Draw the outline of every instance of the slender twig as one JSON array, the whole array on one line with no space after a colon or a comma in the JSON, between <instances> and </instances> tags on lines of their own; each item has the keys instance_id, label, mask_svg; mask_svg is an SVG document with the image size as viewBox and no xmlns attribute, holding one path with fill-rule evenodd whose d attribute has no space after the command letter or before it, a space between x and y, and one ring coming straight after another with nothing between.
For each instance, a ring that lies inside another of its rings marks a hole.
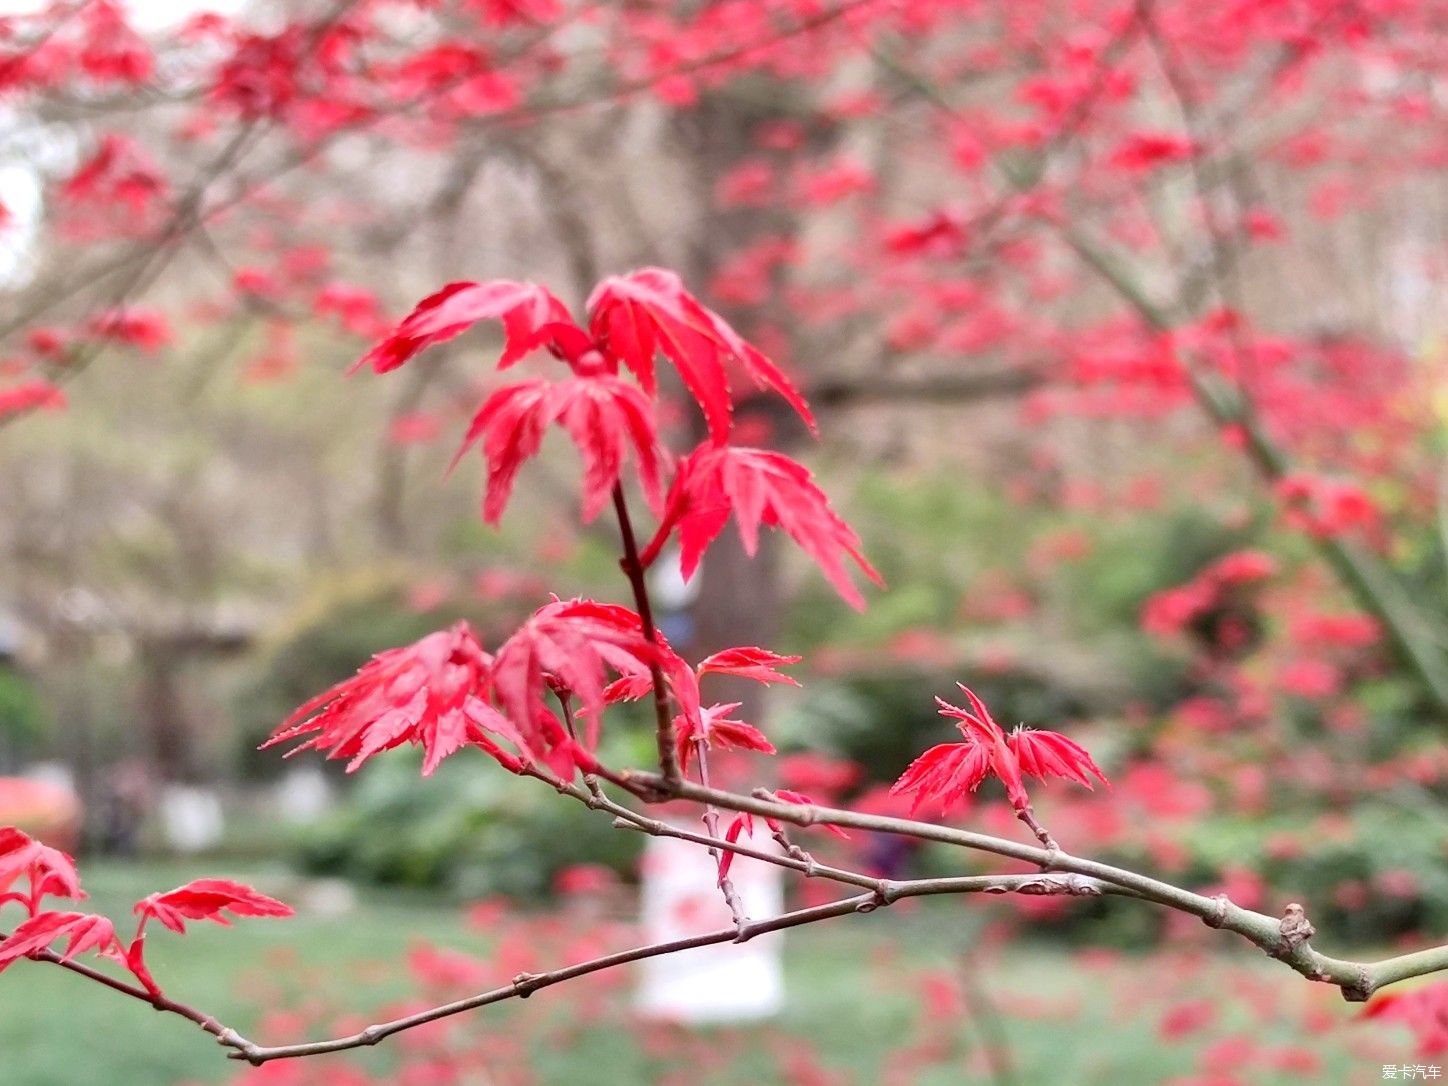
<instances>
[{"instance_id":1,"label":"slender twig","mask_svg":"<svg viewBox=\"0 0 1448 1086\"><path fill-rule=\"evenodd\" d=\"M1044 893L1093 896L1114 891L1083 881L1071 881L1062 877L1031 875L1000 875L911 880L890 883L888 892L870 892L764 919L752 920L693 936L624 950L550 972L521 974L510 983L473 996L389 1021L375 1024L355 1034L326 1040L274 1047L258 1045L227 1029L218 1036L220 1043L235 1050L230 1057L259 1065L273 1060L302 1057L374 1045L392 1035L436 1020L514 998L526 998L535 991L584 975L646 959L727 942L744 942L765 934L852 914L867 914L903 898L948 894Z\"/></svg>"},{"instance_id":2,"label":"slender twig","mask_svg":"<svg viewBox=\"0 0 1448 1086\"><path fill-rule=\"evenodd\" d=\"M744 905L732 880L725 872L724 854L716 845L724 839L719 830L719 811L713 804L705 804L701 818L709 837L708 851L719 870L718 887L736 925L742 925L747 918ZM701 738L695 738L693 744L701 783L706 788L710 787L707 743Z\"/></svg>"},{"instance_id":3,"label":"slender twig","mask_svg":"<svg viewBox=\"0 0 1448 1086\"><path fill-rule=\"evenodd\" d=\"M669 697L658 655L662 648L655 627L644 568L621 484L615 483L612 496L623 544L623 555L620 564L630 584L641 623L643 636L655 650L649 662L656 721L656 741L659 767L664 781L674 782L680 775L676 754Z\"/></svg>"},{"instance_id":4,"label":"slender twig","mask_svg":"<svg viewBox=\"0 0 1448 1086\"><path fill-rule=\"evenodd\" d=\"M868 913L906 897L971 893L1135 897L1198 916L1211 927L1234 931L1307 978L1336 985L1350 1001L1362 1001L1382 987L1405 979L1448 969L1448 944L1367 964L1332 958L1314 951L1307 942L1311 929L1300 905L1290 904L1280 919L1239 907L1222 895L1206 897L1138 873L1065 853L954 828L815 805L787 804L762 795L745 796L655 774L637 771L609 774L646 800L665 796L758 815L801 826L836 825L938 841L1056 869L1034 874L969 876L896 881L843 871L676 828L633 812L609 800L596 784L586 789L567 782L549 781L559 789L592 807L613 813L626 827L692 841L711 848L731 851L799 871L867 887L867 892L821 906L790 911L774 918L742 921L708 933L629 949L549 972L518 975L510 984L329 1040L273 1047L258 1045L203 1012L158 993L152 993L45 950L30 956L36 960L61 966L165 1012L188 1018L232 1050L231 1056L257 1065L279 1059L303 1057L373 1045L392 1035L437 1020L513 998L525 998L541 988L612 967L703 946L746 941L757 936L852 913Z\"/></svg>"},{"instance_id":5,"label":"slender twig","mask_svg":"<svg viewBox=\"0 0 1448 1086\"><path fill-rule=\"evenodd\" d=\"M1210 927L1231 930L1309 979L1336 985L1348 1001L1361 1002L1387 983L1448 969L1448 944L1371 963L1363 963L1328 957L1312 949L1306 940L1286 937L1282 919L1237 906L1223 895L1205 896L1133 871L1081 857L971 831L910 820L814 805L783 803L756 795L736 794L683 781L667 786L657 776L641 772L632 774L643 796L660 791L673 798L712 803L719 807L751 813L802 826L834 825L938 841L1030 863L1046 870L1079 875L1134 892L1140 898L1199 917Z\"/></svg>"}]
</instances>

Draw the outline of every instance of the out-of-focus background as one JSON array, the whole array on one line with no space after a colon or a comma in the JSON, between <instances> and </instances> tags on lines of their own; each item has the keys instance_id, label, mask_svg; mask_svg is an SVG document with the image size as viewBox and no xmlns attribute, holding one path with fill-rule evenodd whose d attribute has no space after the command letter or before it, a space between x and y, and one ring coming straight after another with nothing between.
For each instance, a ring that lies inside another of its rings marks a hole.
<instances>
[{"instance_id":1,"label":"out-of-focus background","mask_svg":"<svg viewBox=\"0 0 1448 1086\"><path fill-rule=\"evenodd\" d=\"M342 373L418 299L450 280L502 277L543 282L577 308L599 278L645 264L665 265L791 372L821 417L818 443L765 397L740 397L738 427L809 464L890 584L854 612L787 541L769 537L755 562L726 534L688 589L660 584L666 630L690 657L742 643L803 656L799 690L741 691L747 713L779 746L775 783L862 810L906 812L886 789L918 752L953 735L932 701L968 681L1000 718L1063 730L1094 752L1113 788L1045 787L1038 808L1069 850L1126 863L1272 913L1305 902L1325 951L1379 956L1448 931L1444 433L1445 97L1440 3L1086 2L589 3L545 0L190 5L92 2L5 6L0 107L0 608L0 819L78 853L95 908L121 918L136 898L204 874L236 876L297 905L297 919L152 938L155 973L178 993L269 1042L319 1036L638 940L641 839L467 751L423 781L412 751L388 753L349 778L339 765L255 748L294 708L385 650L466 617L493 647L552 592L626 601L610 527L577 525L577 460L551 437L496 531L479 520L480 459L445 470L493 370L497 329L482 326L386 376ZM1219 934L1131 902L937 901L792 933L783 945L784 1000L758 1021L686 1027L637 1010L633 974L606 975L409 1035L365 1055L236 1072L205 1036L57 971L22 962L0 980L0 1058L11 1086L168 1083L885 1082L1365 1082L1436 1053ZM976 858L859 834L843 843L811 831L815 854L891 874L983 871ZM606 739L609 759L647 765L652 736L626 706ZM1020 833L994 784L950 819L1010 837ZM681 397L673 435L686 447L693 408ZM827 887L787 885L789 902L820 900ZM40 387L33 411L5 395Z\"/></svg>"}]
</instances>

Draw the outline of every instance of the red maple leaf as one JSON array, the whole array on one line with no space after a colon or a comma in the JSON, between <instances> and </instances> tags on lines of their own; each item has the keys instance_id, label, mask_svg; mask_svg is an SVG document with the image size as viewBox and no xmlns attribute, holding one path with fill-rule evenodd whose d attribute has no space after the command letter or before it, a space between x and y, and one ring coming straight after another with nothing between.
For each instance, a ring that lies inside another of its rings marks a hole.
<instances>
[{"instance_id":1,"label":"red maple leaf","mask_svg":"<svg viewBox=\"0 0 1448 1086\"><path fill-rule=\"evenodd\" d=\"M103 916L73 912L42 912L28 918L7 938L0 942L0 973L20 958L29 957L49 948L52 943L63 937L70 939L60 957L67 961L87 950L109 951L117 957L121 956L121 948L111 922Z\"/></svg>"},{"instance_id":2,"label":"red maple leaf","mask_svg":"<svg viewBox=\"0 0 1448 1086\"><path fill-rule=\"evenodd\" d=\"M703 412L713 440L724 441L731 429L732 401L726 365L732 361L741 366L758 387L770 389L782 396L814 432L817 426L807 404L782 371L760 351L742 338L730 325L687 292L676 273L651 266L622 276L613 276L599 283L588 300L589 327L594 339L633 373L650 396L656 392L655 353L660 353L671 362Z\"/></svg>"},{"instance_id":3,"label":"red maple leaf","mask_svg":"<svg viewBox=\"0 0 1448 1086\"><path fill-rule=\"evenodd\" d=\"M325 751L330 759L347 758L349 774L375 754L409 742L424 746L423 775L431 774L440 761L471 741L497 756L485 732L493 732L514 743L518 737L486 704L492 660L464 621L410 645L379 653L352 677L309 700L295 711L263 745L261 749L304 736L310 736L286 756L310 749Z\"/></svg>"},{"instance_id":4,"label":"red maple leaf","mask_svg":"<svg viewBox=\"0 0 1448 1086\"><path fill-rule=\"evenodd\" d=\"M776 749L757 727L742 721L728 718L727 714L738 708L741 703L713 704L703 708L695 719L682 714L674 719L676 752L680 768L687 771L696 741L702 741L707 749L751 750L769 754L775 753Z\"/></svg>"},{"instance_id":5,"label":"red maple leaf","mask_svg":"<svg viewBox=\"0 0 1448 1086\"><path fill-rule=\"evenodd\" d=\"M76 899L85 897L74 861L68 854L43 844L14 827L0 827L0 905L11 900L25 902L34 913L42 896L55 896ZM10 887L21 877L29 878L29 893L11 892Z\"/></svg>"},{"instance_id":6,"label":"red maple leaf","mask_svg":"<svg viewBox=\"0 0 1448 1086\"><path fill-rule=\"evenodd\" d=\"M660 456L651 403L637 387L610 375L591 375L554 382L536 379L495 390L475 415L454 463L480 438L489 469L483 520L496 525L504 510L520 466L538 453L546 427L556 421L567 431L585 464L582 518L586 524L602 510L618 480L627 450L632 447L646 496L658 506Z\"/></svg>"},{"instance_id":7,"label":"red maple leaf","mask_svg":"<svg viewBox=\"0 0 1448 1086\"><path fill-rule=\"evenodd\" d=\"M532 283L498 280L483 283L455 281L419 302L397 327L352 367L350 372L369 365L377 374L398 368L424 349L454 337L481 320L500 319L504 325L506 344L499 366L506 366L549 341L548 325L571 321L565 307L551 292Z\"/></svg>"},{"instance_id":8,"label":"red maple leaf","mask_svg":"<svg viewBox=\"0 0 1448 1086\"><path fill-rule=\"evenodd\" d=\"M584 599L555 600L541 608L500 647L494 662L493 689L497 706L516 724L527 751L561 775L571 774L575 758L585 755L545 700L549 690L577 699L587 723L586 748L596 748L601 717L607 701L608 671L636 679L647 674L651 662L674 656L657 633L659 647L645 638L639 616L627 608Z\"/></svg>"},{"instance_id":9,"label":"red maple leaf","mask_svg":"<svg viewBox=\"0 0 1448 1086\"><path fill-rule=\"evenodd\" d=\"M1024 787L1023 773L1043 779L1055 775L1091 786L1091 777L1109 783L1084 748L1062 734L1019 727L1008 736L976 694L962 684L957 684L972 706L968 711L937 698L941 715L954 719L966 742L935 746L917 758L891 788L891 794L913 794L912 810L933 799L946 809L959 802L992 772L1005 784L1009 801L1017 811L1029 810L1030 802Z\"/></svg>"},{"instance_id":10,"label":"red maple leaf","mask_svg":"<svg viewBox=\"0 0 1448 1086\"><path fill-rule=\"evenodd\" d=\"M131 216L141 217L149 206L166 198L168 187L164 176L143 149L131 139L117 134L108 134L102 137L96 150L63 185L60 191L62 200L75 203L122 204Z\"/></svg>"},{"instance_id":11,"label":"red maple leaf","mask_svg":"<svg viewBox=\"0 0 1448 1086\"><path fill-rule=\"evenodd\" d=\"M749 679L767 685L777 682L799 687L798 682L791 677L777 672L777 668L800 662L801 657L780 655L759 647L735 647L712 654L697 666L696 672L699 677L710 673L728 675Z\"/></svg>"},{"instance_id":12,"label":"red maple leaf","mask_svg":"<svg viewBox=\"0 0 1448 1086\"><path fill-rule=\"evenodd\" d=\"M872 582L883 587L883 579L861 554L858 536L829 506L828 499L803 465L780 453L754 448L718 445L704 442L680 462L666 502L660 527L642 557L645 564L654 560L675 527L679 531L682 576L692 577L701 558L733 513L746 551L755 554L760 525L782 528L820 567L840 595L856 609L864 609L864 600L853 584L842 558L851 558Z\"/></svg>"},{"instance_id":13,"label":"red maple leaf","mask_svg":"<svg viewBox=\"0 0 1448 1086\"><path fill-rule=\"evenodd\" d=\"M256 891L248 885L225 879L197 879L173 890L152 894L135 903L133 911L139 918L135 934L129 945L123 948L117 942L116 955L153 995L162 993L144 959L147 923L153 918L174 932L184 933L187 920L209 920L224 926L231 926L226 913L241 917L289 917L295 914L289 905Z\"/></svg>"},{"instance_id":14,"label":"red maple leaf","mask_svg":"<svg viewBox=\"0 0 1448 1086\"><path fill-rule=\"evenodd\" d=\"M911 809L912 815L923 803L937 800L943 810L948 810L963 800L967 793L973 792L991 771L989 748L973 743L949 743L934 746L915 759L890 789L891 795L912 795Z\"/></svg>"},{"instance_id":15,"label":"red maple leaf","mask_svg":"<svg viewBox=\"0 0 1448 1086\"><path fill-rule=\"evenodd\" d=\"M1086 750L1068 737L1059 733L1017 726L1007 738L1023 773L1043 780L1050 776L1076 781L1091 789L1093 776L1109 788L1109 782Z\"/></svg>"},{"instance_id":16,"label":"red maple leaf","mask_svg":"<svg viewBox=\"0 0 1448 1086\"><path fill-rule=\"evenodd\" d=\"M766 684L777 682L798 686L796 680L777 672L775 668L798 662L799 656L783 656L757 647L735 647L712 655L692 670L683 660L670 650L663 652L660 662L668 687L680 704L684 718L695 728L703 727L699 682L705 674L729 674ZM634 700L644 697L653 689L652 672L644 670L622 676L605 689L605 701Z\"/></svg>"},{"instance_id":17,"label":"red maple leaf","mask_svg":"<svg viewBox=\"0 0 1448 1086\"><path fill-rule=\"evenodd\" d=\"M153 353L170 343L174 338L169 321L163 314L154 310L122 306L101 311L93 315L87 323L88 332L94 337L111 340L133 345L148 353Z\"/></svg>"},{"instance_id":18,"label":"red maple leaf","mask_svg":"<svg viewBox=\"0 0 1448 1086\"><path fill-rule=\"evenodd\" d=\"M295 914L289 905L260 893L248 885L225 879L198 879L172 890L150 895L135 904L133 911L141 918L142 926L151 917L175 932L184 933L186 920L210 920L224 926L231 925L225 913L240 917L289 917Z\"/></svg>"}]
</instances>

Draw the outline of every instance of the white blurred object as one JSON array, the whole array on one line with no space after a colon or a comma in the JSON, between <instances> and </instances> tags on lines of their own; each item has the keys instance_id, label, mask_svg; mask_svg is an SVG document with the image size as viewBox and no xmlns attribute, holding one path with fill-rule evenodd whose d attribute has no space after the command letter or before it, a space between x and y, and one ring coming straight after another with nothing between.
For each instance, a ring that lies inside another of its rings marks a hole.
<instances>
[{"instance_id":1,"label":"white blurred object","mask_svg":"<svg viewBox=\"0 0 1448 1086\"><path fill-rule=\"evenodd\" d=\"M357 894L355 888L344 880L332 878L308 880L301 894L301 906L309 913L330 917L346 915L354 910L357 904Z\"/></svg>"},{"instance_id":2,"label":"white blurred object","mask_svg":"<svg viewBox=\"0 0 1448 1086\"><path fill-rule=\"evenodd\" d=\"M684 1023L711 1023L755 1020L780 1013L784 999L782 959L783 933L769 933L742 944L724 943L646 959L642 964L642 981L637 1000L640 1011L650 1017ZM716 865L704 847L674 838L649 837L643 861L643 921L646 940L651 943L679 939L731 925L733 920L716 883ZM737 854L729 873L751 921L779 915L784 910L781 869ZM778 848L760 824L753 839L741 836L740 841L763 851Z\"/></svg>"},{"instance_id":3,"label":"white blurred object","mask_svg":"<svg viewBox=\"0 0 1448 1086\"><path fill-rule=\"evenodd\" d=\"M694 577L687 581L683 578L682 565L682 552L677 546L670 546L663 551L649 569L647 577L649 591L657 606L664 611L681 611L686 609L698 599L702 586L697 571Z\"/></svg>"},{"instance_id":4,"label":"white blurred object","mask_svg":"<svg viewBox=\"0 0 1448 1086\"><path fill-rule=\"evenodd\" d=\"M76 791L75 774L70 767L60 762L37 762L28 767L24 772L24 776L73 793Z\"/></svg>"},{"instance_id":5,"label":"white blurred object","mask_svg":"<svg viewBox=\"0 0 1448 1086\"><path fill-rule=\"evenodd\" d=\"M217 845L221 840L224 828L224 817L220 800L214 791L186 785L172 784L163 787L159 807L163 834L169 846L179 852L194 853Z\"/></svg>"},{"instance_id":6,"label":"white blurred object","mask_svg":"<svg viewBox=\"0 0 1448 1086\"><path fill-rule=\"evenodd\" d=\"M274 792L275 807L284 819L293 823L303 823L311 821L327 813L333 805L332 789L322 772L313 766L298 766L287 773L278 783Z\"/></svg>"}]
</instances>

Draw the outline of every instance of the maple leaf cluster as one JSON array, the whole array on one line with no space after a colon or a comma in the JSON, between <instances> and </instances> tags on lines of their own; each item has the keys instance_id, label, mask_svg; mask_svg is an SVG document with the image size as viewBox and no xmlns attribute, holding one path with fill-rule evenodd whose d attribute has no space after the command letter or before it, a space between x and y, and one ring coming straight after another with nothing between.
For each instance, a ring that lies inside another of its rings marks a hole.
<instances>
[{"instance_id":1,"label":"maple leaf cluster","mask_svg":"<svg viewBox=\"0 0 1448 1086\"><path fill-rule=\"evenodd\" d=\"M685 290L677 275L655 267L603 280L587 301L587 320L576 323L558 298L541 285L505 280L451 283L424 299L352 367L387 373L485 319L501 322L505 341L496 368L506 370L543 351L567 367L566 377L535 377L494 388L475 413L453 464L478 444L489 468L481 513L490 524L502 518L521 467L539 453L546 431L556 423L577 447L582 463L582 519L591 521L612 499L622 510L624 465L632 460L642 492L660 520L652 541L635 557L640 576L677 534L684 578L693 577L706 551L733 515L747 551L756 551L761 526L779 527L813 558L843 597L857 608L865 605L845 565L848 559L877 584L881 578L862 555L859 540L801 464L780 453L734 445L732 370L783 398L814 432L811 409L778 366ZM791 681L776 669L796 660L756 648L728 649L692 667L635 610L591 600L554 600L537 611L492 654L465 623L378 655L349 678L300 706L264 745L300 740L290 753L312 748L348 762L349 773L380 752L408 743L424 748L423 775L466 745L481 749L512 772L547 773L564 780L596 768L594 754L606 705L657 691L680 709L674 725L680 765L713 746L773 753L774 747L753 725L729 717L738 704L703 704L699 686L704 674L731 674L765 683ZM658 418L661 392L656 363L664 358L701 411L707 435L695 449L676 459L662 443Z\"/></svg>"},{"instance_id":2,"label":"maple leaf cluster","mask_svg":"<svg viewBox=\"0 0 1448 1086\"><path fill-rule=\"evenodd\" d=\"M210 920L224 926L230 924L225 914L248 917L291 917L292 908L244 884L224 879L198 879L170 891L151 894L134 905L138 926L129 941L122 941L110 919L96 914L44 908L45 897L79 900L85 897L74 860L69 855L44 844L13 827L0 827L0 911L8 904L20 904L27 914L9 935L0 936L0 973L21 959L47 953L53 944L66 939L58 960L70 961L83 952L92 951L125 967L153 997L162 994L144 959L146 925L152 918L175 932L184 933L187 920Z\"/></svg>"},{"instance_id":3,"label":"maple leaf cluster","mask_svg":"<svg viewBox=\"0 0 1448 1086\"><path fill-rule=\"evenodd\" d=\"M387 373L483 320L501 321L505 342L497 367L504 371L543 350L568 368L563 378L534 377L492 390L473 418L457 457L479 443L489 466L482 516L491 523L501 518L521 466L538 454L547 428L557 423L578 448L583 466L583 519L593 519L612 498L623 514L622 473L630 457L658 524L652 540L634 557L639 575L677 538L683 577L689 578L732 516L748 553L756 552L761 525L780 528L810 556L848 603L864 606L846 560L879 583L852 529L836 514L806 468L782 453L733 444L731 367L784 398L813 431L816 425L808 405L777 366L689 294L673 272L649 268L602 281L587 303L588 320L575 323L563 303L543 286L508 280L451 284L424 299L353 367ZM776 748L756 725L734 717L738 702L705 704L700 681L711 674L798 685L778 669L799 660L755 647L729 648L691 667L636 610L592 600L554 598L490 654L466 622L378 655L349 678L302 705L264 745L299 741L289 754L312 748L348 762L349 773L382 751L408 743L423 747L423 775L464 746L483 750L510 771L564 780L600 769L595 756L606 706L652 694L678 709L670 718L674 762L685 773L712 748L774 754ZM1060 776L1085 784L1106 779L1084 748L1061 734L1024 728L1005 734L976 695L962 685L972 711L941 702L942 712L956 720L966 741L934 747L909 767L892 792L951 806L994 772L1018 812L1030 812L1023 776ZM708 436L677 459L660 442L658 357L669 362L700 410ZM739 816L726 831L730 842L753 827L749 816ZM787 789L774 793L781 802L810 804L808 795ZM729 856L720 855L720 880L727 875Z\"/></svg>"},{"instance_id":4,"label":"maple leaf cluster","mask_svg":"<svg viewBox=\"0 0 1448 1086\"><path fill-rule=\"evenodd\" d=\"M533 378L494 389L475 413L455 462L473 445L479 445L489 466L482 516L496 524L505 511L520 468L539 453L547 428L560 425L578 450L584 466L582 516L589 522L605 508L631 457L647 500L661 512L659 532L644 554L646 564L655 560L673 532L679 535L686 579L733 515L749 553L756 549L760 526L779 527L817 562L840 594L858 609L864 601L850 579L846 558L877 585L882 579L863 556L857 535L835 512L805 466L780 453L732 445L733 369L757 386L781 396L813 432L817 426L808 404L777 365L686 290L675 272L646 268L600 282L587 303L588 320L576 324L561 301L543 286L507 280L452 283L424 299L356 365L382 373L397 369L426 348L455 337L482 320L501 321L506 341L496 367L505 371L540 350L567 364L569 376L559 379ZM676 461L662 445L658 417L660 390L655 359L667 359L703 415L708 437ZM667 500L662 497L662 479L674 464Z\"/></svg>"}]
</instances>

